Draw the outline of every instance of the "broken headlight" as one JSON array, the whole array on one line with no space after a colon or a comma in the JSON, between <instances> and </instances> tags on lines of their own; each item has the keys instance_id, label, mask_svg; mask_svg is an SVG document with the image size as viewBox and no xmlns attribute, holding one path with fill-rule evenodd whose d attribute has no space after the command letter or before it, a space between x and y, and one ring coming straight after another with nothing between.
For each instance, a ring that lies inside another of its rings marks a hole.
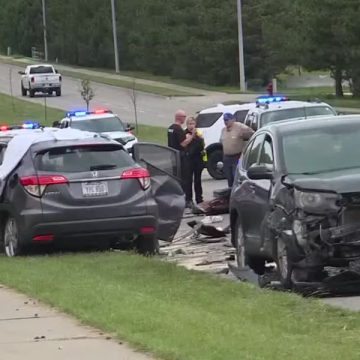
<instances>
[{"instance_id":1,"label":"broken headlight","mask_svg":"<svg viewBox=\"0 0 360 360\"><path fill-rule=\"evenodd\" d=\"M307 212L313 213L317 213L338 212L341 207L340 201L341 197L337 193L317 192L311 192L295 190L294 195L295 199L295 203L297 207Z\"/></svg>"}]
</instances>

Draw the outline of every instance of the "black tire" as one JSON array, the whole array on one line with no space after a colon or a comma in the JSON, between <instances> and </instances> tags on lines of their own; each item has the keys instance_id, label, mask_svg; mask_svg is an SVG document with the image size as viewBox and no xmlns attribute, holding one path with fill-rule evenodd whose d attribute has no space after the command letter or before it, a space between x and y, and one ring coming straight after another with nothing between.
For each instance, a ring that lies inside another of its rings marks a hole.
<instances>
[{"instance_id":1,"label":"black tire","mask_svg":"<svg viewBox=\"0 0 360 360\"><path fill-rule=\"evenodd\" d=\"M282 285L285 289L291 289L293 286L293 267L292 263L289 249L288 245L280 235L278 235L275 242L276 250L275 252L276 256L276 260L277 270L280 281Z\"/></svg>"},{"instance_id":2,"label":"black tire","mask_svg":"<svg viewBox=\"0 0 360 360\"><path fill-rule=\"evenodd\" d=\"M21 255L23 252L23 248L20 242L20 236L19 238L18 228L15 220L13 217L9 216L5 222L5 225L3 231L5 232L3 233L4 239L4 251L6 256L9 257L13 257Z\"/></svg>"},{"instance_id":3,"label":"black tire","mask_svg":"<svg viewBox=\"0 0 360 360\"><path fill-rule=\"evenodd\" d=\"M23 86L21 82L21 92L22 96L26 96L27 95L27 91Z\"/></svg>"},{"instance_id":4,"label":"black tire","mask_svg":"<svg viewBox=\"0 0 360 360\"><path fill-rule=\"evenodd\" d=\"M245 243L245 239L240 219L237 217L235 224L233 239L234 246L236 251L235 256L238 268L243 268L247 265L257 274L262 276L265 272L265 261L264 259L248 255L246 252Z\"/></svg>"},{"instance_id":5,"label":"black tire","mask_svg":"<svg viewBox=\"0 0 360 360\"><path fill-rule=\"evenodd\" d=\"M59 88L55 90L56 96L60 97L61 95L61 88Z\"/></svg>"},{"instance_id":6,"label":"black tire","mask_svg":"<svg viewBox=\"0 0 360 360\"><path fill-rule=\"evenodd\" d=\"M35 91L30 89L29 92L30 97L33 98L35 95Z\"/></svg>"},{"instance_id":7,"label":"black tire","mask_svg":"<svg viewBox=\"0 0 360 360\"><path fill-rule=\"evenodd\" d=\"M139 254L146 256L151 256L156 254L159 253L159 244L158 239L154 236L142 236L140 235L136 240L135 244L136 250Z\"/></svg>"},{"instance_id":8,"label":"black tire","mask_svg":"<svg viewBox=\"0 0 360 360\"><path fill-rule=\"evenodd\" d=\"M218 149L213 151L208 154L207 167L208 173L209 171L210 176L217 180L220 180L225 179L222 169L218 169L217 166L219 162L223 162L223 151L220 149Z\"/></svg>"}]
</instances>

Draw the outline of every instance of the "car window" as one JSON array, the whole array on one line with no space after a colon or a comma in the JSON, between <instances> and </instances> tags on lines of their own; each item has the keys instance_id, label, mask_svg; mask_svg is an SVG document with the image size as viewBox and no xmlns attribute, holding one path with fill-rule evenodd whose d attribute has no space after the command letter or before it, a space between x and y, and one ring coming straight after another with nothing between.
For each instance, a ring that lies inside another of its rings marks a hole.
<instances>
[{"instance_id":1,"label":"car window","mask_svg":"<svg viewBox=\"0 0 360 360\"><path fill-rule=\"evenodd\" d=\"M38 67L34 67L30 68L30 74L40 74L53 73L53 68L50 66L36 66Z\"/></svg>"},{"instance_id":2,"label":"car window","mask_svg":"<svg viewBox=\"0 0 360 360\"><path fill-rule=\"evenodd\" d=\"M155 144L139 143L134 148L134 152L135 160L139 162L144 161L146 162L146 164L154 167L160 170L160 175L162 170L166 173L177 177L181 174L178 173L179 153L173 149L159 145ZM157 172L153 169L151 169L152 174Z\"/></svg>"},{"instance_id":3,"label":"car window","mask_svg":"<svg viewBox=\"0 0 360 360\"><path fill-rule=\"evenodd\" d=\"M266 136L265 140L262 147L259 162L260 164L264 164L273 165L273 151L271 138L268 136Z\"/></svg>"},{"instance_id":4,"label":"car window","mask_svg":"<svg viewBox=\"0 0 360 360\"><path fill-rule=\"evenodd\" d=\"M223 114L222 112L216 112L218 113L213 113L199 114L196 119L198 128L207 128L212 126Z\"/></svg>"},{"instance_id":5,"label":"car window","mask_svg":"<svg viewBox=\"0 0 360 360\"><path fill-rule=\"evenodd\" d=\"M305 108L306 116L329 116L335 116L336 114L336 112L331 108L327 106L311 106L313 107L309 107Z\"/></svg>"},{"instance_id":6,"label":"car window","mask_svg":"<svg viewBox=\"0 0 360 360\"><path fill-rule=\"evenodd\" d=\"M246 170L250 168L253 164L257 163L259 156L260 151L263 140L264 140L265 134L261 134L257 136L256 136L252 144L251 149L249 149L249 152L247 156L246 162L244 165L244 169Z\"/></svg>"},{"instance_id":7,"label":"car window","mask_svg":"<svg viewBox=\"0 0 360 360\"><path fill-rule=\"evenodd\" d=\"M249 112L246 118L244 124L250 127L251 127L251 124L256 115L256 113L252 112L250 114Z\"/></svg>"},{"instance_id":8,"label":"car window","mask_svg":"<svg viewBox=\"0 0 360 360\"><path fill-rule=\"evenodd\" d=\"M0 144L0 165L2 164L5 152L7 146L4 144Z\"/></svg>"},{"instance_id":9,"label":"car window","mask_svg":"<svg viewBox=\"0 0 360 360\"><path fill-rule=\"evenodd\" d=\"M133 160L124 149L112 144L95 144L93 145L69 146L52 148L38 153L35 158L35 166L39 171L73 173L82 172L86 172L94 170L99 170L99 168L104 167L104 170L109 170L128 167L135 165Z\"/></svg>"},{"instance_id":10,"label":"car window","mask_svg":"<svg viewBox=\"0 0 360 360\"><path fill-rule=\"evenodd\" d=\"M253 117L250 125L248 126L250 127L255 131L259 130L258 129L258 115L256 112Z\"/></svg>"},{"instance_id":11,"label":"car window","mask_svg":"<svg viewBox=\"0 0 360 360\"><path fill-rule=\"evenodd\" d=\"M247 159L251 149L252 145L254 141L255 140L251 140L246 146L245 148L241 159L242 163L241 167L244 169L245 169L247 163Z\"/></svg>"},{"instance_id":12,"label":"car window","mask_svg":"<svg viewBox=\"0 0 360 360\"><path fill-rule=\"evenodd\" d=\"M239 122L244 123L247 113L248 115L248 110L240 110L236 112L235 111L235 115L234 113L237 122Z\"/></svg>"},{"instance_id":13,"label":"car window","mask_svg":"<svg viewBox=\"0 0 360 360\"><path fill-rule=\"evenodd\" d=\"M290 119L304 118L314 116L335 116L336 112L328 106L324 106L318 105L320 106L310 106L299 108L293 108L270 111L266 112L261 115L261 127L269 123L279 121Z\"/></svg>"},{"instance_id":14,"label":"car window","mask_svg":"<svg viewBox=\"0 0 360 360\"><path fill-rule=\"evenodd\" d=\"M288 173L307 174L335 171L351 168L360 169L360 158L356 149L358 149L358 140L360 137L360 125L354 122L353 124L344 126L340 124L327 127L302 129L297 130L296 133L287 134L283 137L282 144L285 163Z\"/></svg>"}]
</instances>

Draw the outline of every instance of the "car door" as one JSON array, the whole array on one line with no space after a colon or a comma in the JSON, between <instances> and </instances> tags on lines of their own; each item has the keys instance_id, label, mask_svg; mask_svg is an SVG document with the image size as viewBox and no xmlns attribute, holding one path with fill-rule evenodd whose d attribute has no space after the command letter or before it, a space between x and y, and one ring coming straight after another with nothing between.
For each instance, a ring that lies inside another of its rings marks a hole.
<instances>
[{"instance_id":1,"label":"car door","mask_svg":"<svg viewBox=\"0 0 360 360\"><path fill-rule=\"evenodd\" d=\"M260 151L265 137L265 133L261 133L253 138L249 144L242 158L238 168L238 172L236 177L232 196L236 205L237 210L243 229L247 244L250 249L256 246L261 240L258 238L256 206L253 202L257 201L256 197L254 181L247 177L247 170L252 165L257 163L260 155Z\"/></svg>"},{"instance_id":2,"label":"car door","mask_svg":"<svg viewBox=\"0 0 360 360\"><path fill-rule=\"evenodd\" d=\"M253 193L253 197L250 205L249 206L253 215L251 219L251 230L254 240L254 250L257 254L262 246L262 240L264 232L264 226L266 215L269 209L269 202L272 183L271 180L265 179L260 180L251 180L251 189ZM261 148L260 154L256 164L261 165L265 165L272 168L274 167L274 158L272 140L269 134L265 134Z\"/></svg>"},{"instance_id":3,"label":"car door","mask_svg":"<svg viewBox=\"0 0 360 360\"><path fill-rule=\"evenodd\" d=\"M145 164L151 176L152 193L157 204L159 213L158 224L158 238L165 241L172 241L180 225L185 207L185 198L180 181L181 175L180 160L180 156L178 151L168 147L149 143L136 143L133 148L133 157L137 163Z\"/></svg>"}]
</instances>

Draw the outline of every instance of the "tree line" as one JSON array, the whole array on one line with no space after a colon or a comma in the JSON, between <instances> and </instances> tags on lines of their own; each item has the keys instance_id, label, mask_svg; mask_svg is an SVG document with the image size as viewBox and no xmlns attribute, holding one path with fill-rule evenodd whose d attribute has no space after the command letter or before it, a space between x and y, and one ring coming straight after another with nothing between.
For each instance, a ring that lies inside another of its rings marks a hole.
<instances>
[{"instance_id":1,"label":"tree line","mask_svg":"<svg viewBox=\"0 0 360 360\"><path fill-rule=\"evenodd\" d=\"M125 70L136 70L150 72L154 74L194 80L213 85L238 85L238 44L236 0L122 0L116 1L120 67ZM355 95L360 96L360 67L358 57L360 50L360 22L356 21L360 13L360 1L354 0L243 0L243 21L246 75L249 86L262 86L290 65L300 65L312 70L319 69L330 70L336 81L336 93L342 95L342 80L348 80ZM114 68L114 59L110 0L46 0L49 58L64 63L82 66ZM9 45L14 53L31 56L31 47L43 48L42 18L41 0L0 0L0 51L5 52Z\"/></svg>"}]
</instances>

